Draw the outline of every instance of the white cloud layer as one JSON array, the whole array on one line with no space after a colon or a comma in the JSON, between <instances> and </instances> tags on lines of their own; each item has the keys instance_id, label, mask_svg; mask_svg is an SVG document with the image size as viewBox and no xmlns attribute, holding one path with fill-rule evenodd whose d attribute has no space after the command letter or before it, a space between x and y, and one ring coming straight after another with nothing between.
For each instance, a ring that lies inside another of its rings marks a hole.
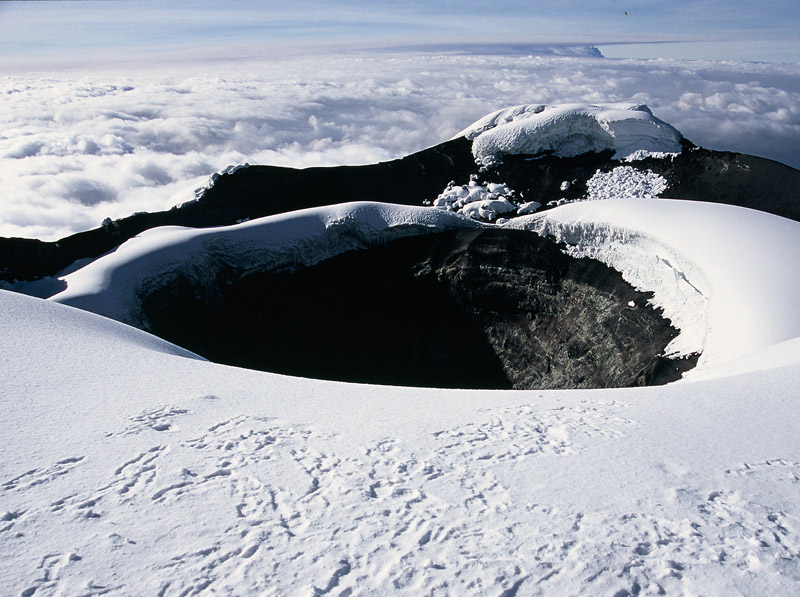
<instances>
[{"instance_id":1,"label":"white cloud layer","mask_svg":"<svg viewBox=\"0 0 800 597\"><path fill-rule=\"evenodd\" d=\"M219 65L211 62L176 71L126 72L7 76L0 79L0 236L26 236L51 240L99 225L105 217L123 217L137 211L158 210L191 197L191 193L209 174L230 164L245 162L299 167L362 163L394 158L446 140L482 116L499 108L523 103L602 102L630 101L648 104L656 116L676 126L687 138L705 147L754 153L800 167L800 65L664 60L612 60L542 56L436 56L421 54L382 54L378 57L336 56Z\"/></svg>"}]
</instances>

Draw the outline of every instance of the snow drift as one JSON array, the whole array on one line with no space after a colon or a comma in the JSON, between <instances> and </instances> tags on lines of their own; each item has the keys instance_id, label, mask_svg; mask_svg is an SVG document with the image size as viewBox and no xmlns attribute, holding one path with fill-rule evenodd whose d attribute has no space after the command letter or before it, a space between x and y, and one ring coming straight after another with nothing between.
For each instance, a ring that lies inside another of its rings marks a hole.
<instances>
[{"instance_id":1,"label":"snow drift","mask_svg":"<svg viewBox=\"0 0 800 597\"><path fill-rule=\"evenodd\" d=\"M145 335L88 313L0 290L2 441L0 448L0 584L8 594L267 594L523 594L792 594L799 579L800 514L796 392L800 358L795 341L737 366L725 379L632 390L534 392L448 391L332 383L237 369L166 353L155 345L128 341ZM741 375L749 367L763 370Z\"/></svg>"}]
</instances>

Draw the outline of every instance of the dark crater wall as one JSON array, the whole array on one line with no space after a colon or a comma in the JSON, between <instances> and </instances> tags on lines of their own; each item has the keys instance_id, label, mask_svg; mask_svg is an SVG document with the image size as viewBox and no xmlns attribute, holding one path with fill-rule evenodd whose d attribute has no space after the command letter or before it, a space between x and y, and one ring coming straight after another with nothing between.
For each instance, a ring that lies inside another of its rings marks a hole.
<instances>
[{"instance_id":1,"label":"dark crater wall","mask_svg":"<svg viewBox=\"0 0 800 597\"><path fill-rule=\"evenodd\" d=\"M167 211L136 214L104 226L67 237L55 242L16 238L0 238L0 281L31 280L54 275L78 259L98 257L148 228L170 225L201 227L228 225L247 218L251 219L304 208L351 201L366 200L419 206L435 199L451 180L464 185L479 169L472 158L470 141L461 137L396 160L371 165L297 169L268 166L253 166L220 176L215 185L197 201ZM684 139L685 150L675 159L648 159L630 164L636 168L654 171L668 180L667 197L727 203L758 209L800 221L800 171L766 159L735 153L699 149ZM551 156L507 156L497 167L480 173L480 180L507 183L523 201L537 201L543 204L563 198L576 199L586 194L586 182L598 169L608 171L622 163L611 159L611 151L566 158ZM563 181L574 183L565 191L560 190Z\"/></svg>"},{"instance_id":2,"label":"dark crater wall","mask_svg":"<svg viewBox=\"0 0 800 597\"><path fill-rule=\"evenodd\" d=\"M145 230L160 226L207 227L229 225L245 219L252 219L306 208L361 200L421 206L424 201L436 197L452 179L468 181L469 174L477 170L471 154L471 143L462 137L396 160L360 166L318 167L299 169L262 165L255 165L221 177L200 199L166 211L135 214L98 228L75 234L53 242L19 238L0 238L0 281L31 280L54 275L78 259L98 257Z\"/></svg>"},{"instance_id":3,"label":"dark crater wall","mask_svg":"<svg viewBox=\"0 0 800 597\"><path fill-rule=\"evenodd\" d=\"M673 158L648 158L628 163L611 159L613 152L589 153L571 158L561 158L553 156L505 156L500 164L484 172L482 177L490 181L507 183L525 201L537 201L545 205L550 201L562 198L574 200L587 196L587 182L598 170L607 172L622 165L653 172L665 178L667 187L662 197L729 204L758 210L800 221L800 171L780 163L751 155L700 148L684 139L682 152ZM562 190L560 184L565 181L572 183L567 190Z\"/></svg>"},{"instance_id":4,"label":"dark crater wall","mask_svg":"<svg viewBox=\"0 0 800 597\"><path fill-rule=\"evenodd\" d=\"M403 238L373 249L346 253L311 267L288 271L254 274L219 287L213 295L197 295L191 286L143 298L143 309L153 333L215 361L243 367L315 378L398 385L461 388L589 388L646 385L675 380L693 361L674 361L658 357L677 332L656 311L646 306L649 294L637 292L613 270L594 260L568 258L553 242L528 232L486 229Z\"/></svg>"}]
</instances>

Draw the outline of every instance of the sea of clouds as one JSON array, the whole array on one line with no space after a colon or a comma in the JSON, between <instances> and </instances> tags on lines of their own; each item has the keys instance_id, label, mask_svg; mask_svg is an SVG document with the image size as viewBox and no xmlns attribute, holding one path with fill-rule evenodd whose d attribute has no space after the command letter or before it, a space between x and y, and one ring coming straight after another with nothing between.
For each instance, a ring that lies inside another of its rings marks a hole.
<instances>
[{"instance_id":1,"label":"sea of clouds","mask_svg":"<svg viewBox=\"0 0 800 597\"><path fill-rule=\"evenodd\" d=\"M381 53L366 57L352 54L232 63L208 63L96 74L79 73L25 74L0 77L0 236L22 236L52 240L100 225L102 219L123 217L138 211L160 210L189 199L210 174L227 166L244 162L298 167L367 163L395 158L444 141L489 112L515 104L631 101L648 104L656 116L676 126L687 138L704 147L753 153L800 167L800 64L787 64L662 60L623 60L586 57L416 54Z\"/></svg>"}]
</instances>

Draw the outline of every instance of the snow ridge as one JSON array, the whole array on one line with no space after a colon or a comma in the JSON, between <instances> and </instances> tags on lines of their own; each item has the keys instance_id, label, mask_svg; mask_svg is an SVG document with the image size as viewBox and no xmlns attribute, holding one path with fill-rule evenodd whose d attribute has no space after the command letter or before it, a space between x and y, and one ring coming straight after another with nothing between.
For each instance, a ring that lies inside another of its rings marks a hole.
<instances>
[{"instance_id":1,"label":"snow ridge","mask_svg":"<svg viewBox=\"0 0 800 597\"><path fill-rule=\"evenodd\" d=\"M568 245L568 252L573 256L595 258L620 271L625 279L640 290L654 292L653 305L660 307L681 333L667 348L675 356L702 353L695 372L800 336L800 318L796 317L796 305L800 298L800 264L786 256L800 254L800 223L754 210L720 204L674 200L617 198L604 201L572 203L542 213L510 220L505 227L533 230Z\"/></svg>"},{"instance_id":2,"label":"snow ridge","mask_svg":"<svg viewBox=\"0 0 800 597\"><path fill-rule=\"evenodd\" d=\"M531 104L512 107L489 114L455 136L473 140L473 156L478 164L489 167L500 162L503 155L551 153L561 157L573 157L584 153L614 150L614 158L623 159L632 154L642 151L672 153L680 153L682 135L677 129L655 117L647 106L639 104L610 103L593 105L583 104L568 104L553 106Z\"/></svg>"},{"instance_id":3,"label":"snow ridge","mask_svg":"<svg viewBox=\"0 0 800 597\"><path fill-rule=\"evenodd\" d=\"M225 175L234 174L239 171L250 167L249 163L246 162L238 165L229 165L222 170L211 174L206 182L201 186L194 190L195 201L201 199L205 194L209 190L214 186L221 176Z\"/></svg>"},{"instance_id":4,"label":"snow ridge","mask_svg":"<svg viewBox=\"0 0 800 597\"><path fill-rule=\"evenodd\" d=\"M211 289L226 278L236 278L251 273L311 265L349 250L366 248L399 237L465 227L478 227L480 223L459 214L443 210L365 202L356 202L302 210L263 218L231 226L203 229L164 227L149 230L126 242L113 252L64 277L67 288L50 299L137 326L144 324L140 297L169 286L180 280L189 281L194 289Z\"/></svg>"}]
</instances>

